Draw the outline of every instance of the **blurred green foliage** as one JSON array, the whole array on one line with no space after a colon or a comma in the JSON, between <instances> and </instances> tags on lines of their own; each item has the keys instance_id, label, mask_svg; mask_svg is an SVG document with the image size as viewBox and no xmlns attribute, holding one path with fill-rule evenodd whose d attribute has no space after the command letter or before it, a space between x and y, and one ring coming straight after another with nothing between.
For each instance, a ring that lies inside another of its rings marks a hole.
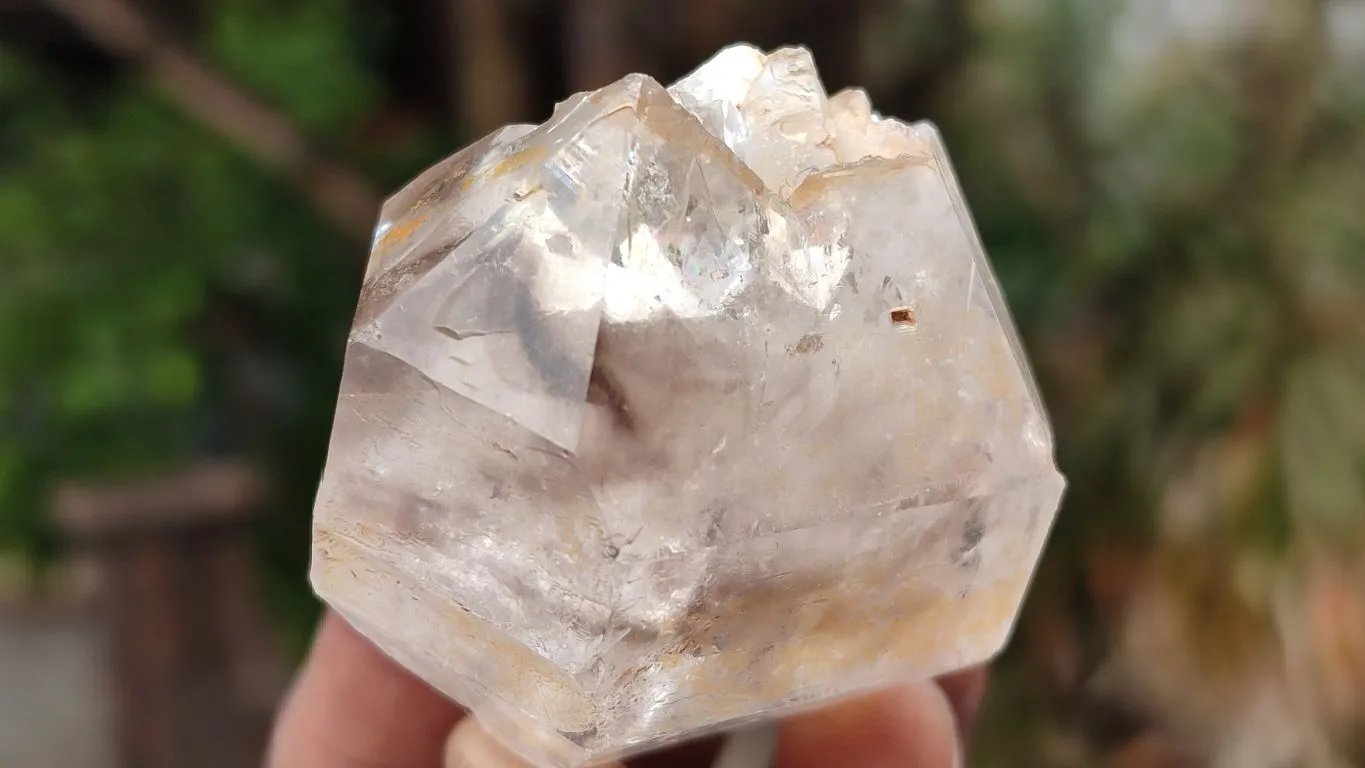
<instances>
[{"instance_id":1,"label":"blurred green foliage","mask_svg":"<svg viewBox=\"0 0 1365 768\"><path fill-rule=\"evenodd\" d=\"M383 20L368 16L363 23L357 18L356 4L347 0L315 0L305 3L262 0L235 0L211 5L214 15L204 47L213 61L238 83L285 109L309 135L336 140L352 135L356 127L375 111L384 95L382 82L365 58L367 42L383 32Z\"/></svg>"},{"instance_id":2,"label":"blurred green foliage","mask_svg":"<svg viewBox=\"0 0 1365 768\"><path fill-rule=\"evenodd\" d=\"M283 586L272 590L304 624L314 609L300 580L310 498L330 422L342 338L353 307L364 248L335 233L286 182L181 113L133 76L118 77L97 90L62 81L16 53L0 49L0 248L5 270L0 286L0 545L44 565L58 543L45 510L54 481L119 476L176 467L187 458L215 450L252 450L271 466L284 486L281 505L296 512L271 517L267 560ZM215 66L293 117L320 142L342 150L383 97L380 83L360 54L374 28L359 23L353 4L334 0L301 4L232 0L211 3L202 46ZM430 140L419 135L379 157L356 151L353 158L387 184L397 184L431 158ZM267 390L247 404L237 403L254 373ZM242 427L243 407L265 428Z\"/></svg>"}]
</instances>

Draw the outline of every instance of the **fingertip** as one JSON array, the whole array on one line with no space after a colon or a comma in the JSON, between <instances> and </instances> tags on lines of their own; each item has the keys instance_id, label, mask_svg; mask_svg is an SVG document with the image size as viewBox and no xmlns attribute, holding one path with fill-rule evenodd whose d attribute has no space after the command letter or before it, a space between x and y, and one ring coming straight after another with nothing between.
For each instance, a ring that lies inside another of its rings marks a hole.
<instances>
[{"instance_id":1,"label":"fingertip","mask_svg":"<svg viewBox=\"0 0 1365 768\"><path fill-rule=\"evenodd\" d=\"M526 762L504 747L491 736L476 719L471 717L464 720L456 726L447 739L444 752L444 768L530 768Z\"/></svg>"},{"instance_id":2,"label":"fingertip","mask_svg":"<svg viewBox=\"0 0 1365 768\"><path fill-rule=\"evenodd\" d=\"M462 721L450 734L446 742L443 768L533 768L494 738L473 716ZM621 763L612 763L599 768L625 768Z\"/></svg>"},{"instance_id":3,"label":"fingertip","mask_svg":"<svg viewBox=\"0 0 1365 768\"><path fill-rule=\"evenodd\" d=\"M781 768L827 768L834 765L852 768L958 768L962 759L952 705L943 690L931 681L894 688L842 702L828 709L795 716L782 724L779 737L777 765Z\"/></svg>"},{"instance_id":4,"label":"fingertip","mask_svg":"<svg viewBox=\"0 0 1365 768\"><path fill-rule=\"evenodd\" d=\"M980 666L962 670L939 678L938 682L949 700L956 718L961 739L964 745L970 744L973 730L980 713L988 683L988 672L986 667Z\"/></svg>"},{"instance_id":5,"label":"fingertip","mask_svg":"<svg viewBox=\"0 0 1365 768\"><path fill-rule=\"evenodd\" d=\"M314 643L278 716L267 765L271 768L344 768L379 765L403 768L434 765L439 759L447 735L463 711L391 660L340 618L329 613L320 624Z\"/></svg>"}]
</instances>

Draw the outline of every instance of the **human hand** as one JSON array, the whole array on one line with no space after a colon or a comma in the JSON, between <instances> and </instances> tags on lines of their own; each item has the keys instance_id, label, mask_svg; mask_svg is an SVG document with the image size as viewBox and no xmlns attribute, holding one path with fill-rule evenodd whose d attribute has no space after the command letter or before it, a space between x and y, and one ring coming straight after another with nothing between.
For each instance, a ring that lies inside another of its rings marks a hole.
<instances>
[{"instance_id":1,"label":"human hand","mask_svg":"<svg viewBox=\"0 0 1365 768\"><path fill-rule=\"evenodd\" d=\"M487 735L475 720L390 660L337 617L329 614L321 625L312 650L276 722L266 768L522 768L523 764ZM956 768L962 764L962 747L979 707L985 684L985 670L975 669L928 682L907 685L787 719L780 724L776 768ZM702 745L630 761L634 765L662 768L706 768L711 751Z\"/></svg>"}]
</instances>

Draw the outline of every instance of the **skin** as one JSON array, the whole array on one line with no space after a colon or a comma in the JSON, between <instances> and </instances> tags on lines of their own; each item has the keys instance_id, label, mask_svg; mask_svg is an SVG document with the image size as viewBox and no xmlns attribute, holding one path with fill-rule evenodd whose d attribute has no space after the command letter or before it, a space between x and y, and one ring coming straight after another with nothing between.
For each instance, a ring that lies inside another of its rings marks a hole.
<instances>
[{"instance_id":1,"label":"skin","mask_svg":"<svg viewBox=\"0 0 1365 768\"><path fill-rule=\"evenodd\" d=\"M472 718L388 659L336 616L328 616L322 623L309 656L275 724L266 768L523 768L524 764L491 739ZM956 768L962 764L962 748L981 703L986 677L984 669L973 669L934 681L903 686L788 719L780 725L777 768ZM710 751L702 744L671 754L652 756L644 763L653 768L704 768ZM623 768L620 763L602 768Z\"/></svg>"}]
</instances>

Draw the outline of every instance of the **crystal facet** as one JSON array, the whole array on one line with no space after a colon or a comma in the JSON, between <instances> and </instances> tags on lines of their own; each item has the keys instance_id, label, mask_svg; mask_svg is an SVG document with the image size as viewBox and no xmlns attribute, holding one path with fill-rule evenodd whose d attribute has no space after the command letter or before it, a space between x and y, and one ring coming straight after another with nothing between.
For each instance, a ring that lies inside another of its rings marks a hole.
<instances>
[{"instance_id":1,"label":"crystal facet","mask_svg":"<svg viewBox=\"0 0 1365 768\"><path fill-rule=\"evenodd\" d=\"M385 204L351 336L331 447L316 506L313 581L323 598L395 659L474 712L506 743L538 766L564 768L616 757L868 688L942 673L990 658L1005 641L1063 491L1046 415L936 130L877 116L861 90L826 96L807 50L734 46L667 90L641 74L563 103L545 125L506 127L429 170Z\"/></svg>"}]
</instances>

